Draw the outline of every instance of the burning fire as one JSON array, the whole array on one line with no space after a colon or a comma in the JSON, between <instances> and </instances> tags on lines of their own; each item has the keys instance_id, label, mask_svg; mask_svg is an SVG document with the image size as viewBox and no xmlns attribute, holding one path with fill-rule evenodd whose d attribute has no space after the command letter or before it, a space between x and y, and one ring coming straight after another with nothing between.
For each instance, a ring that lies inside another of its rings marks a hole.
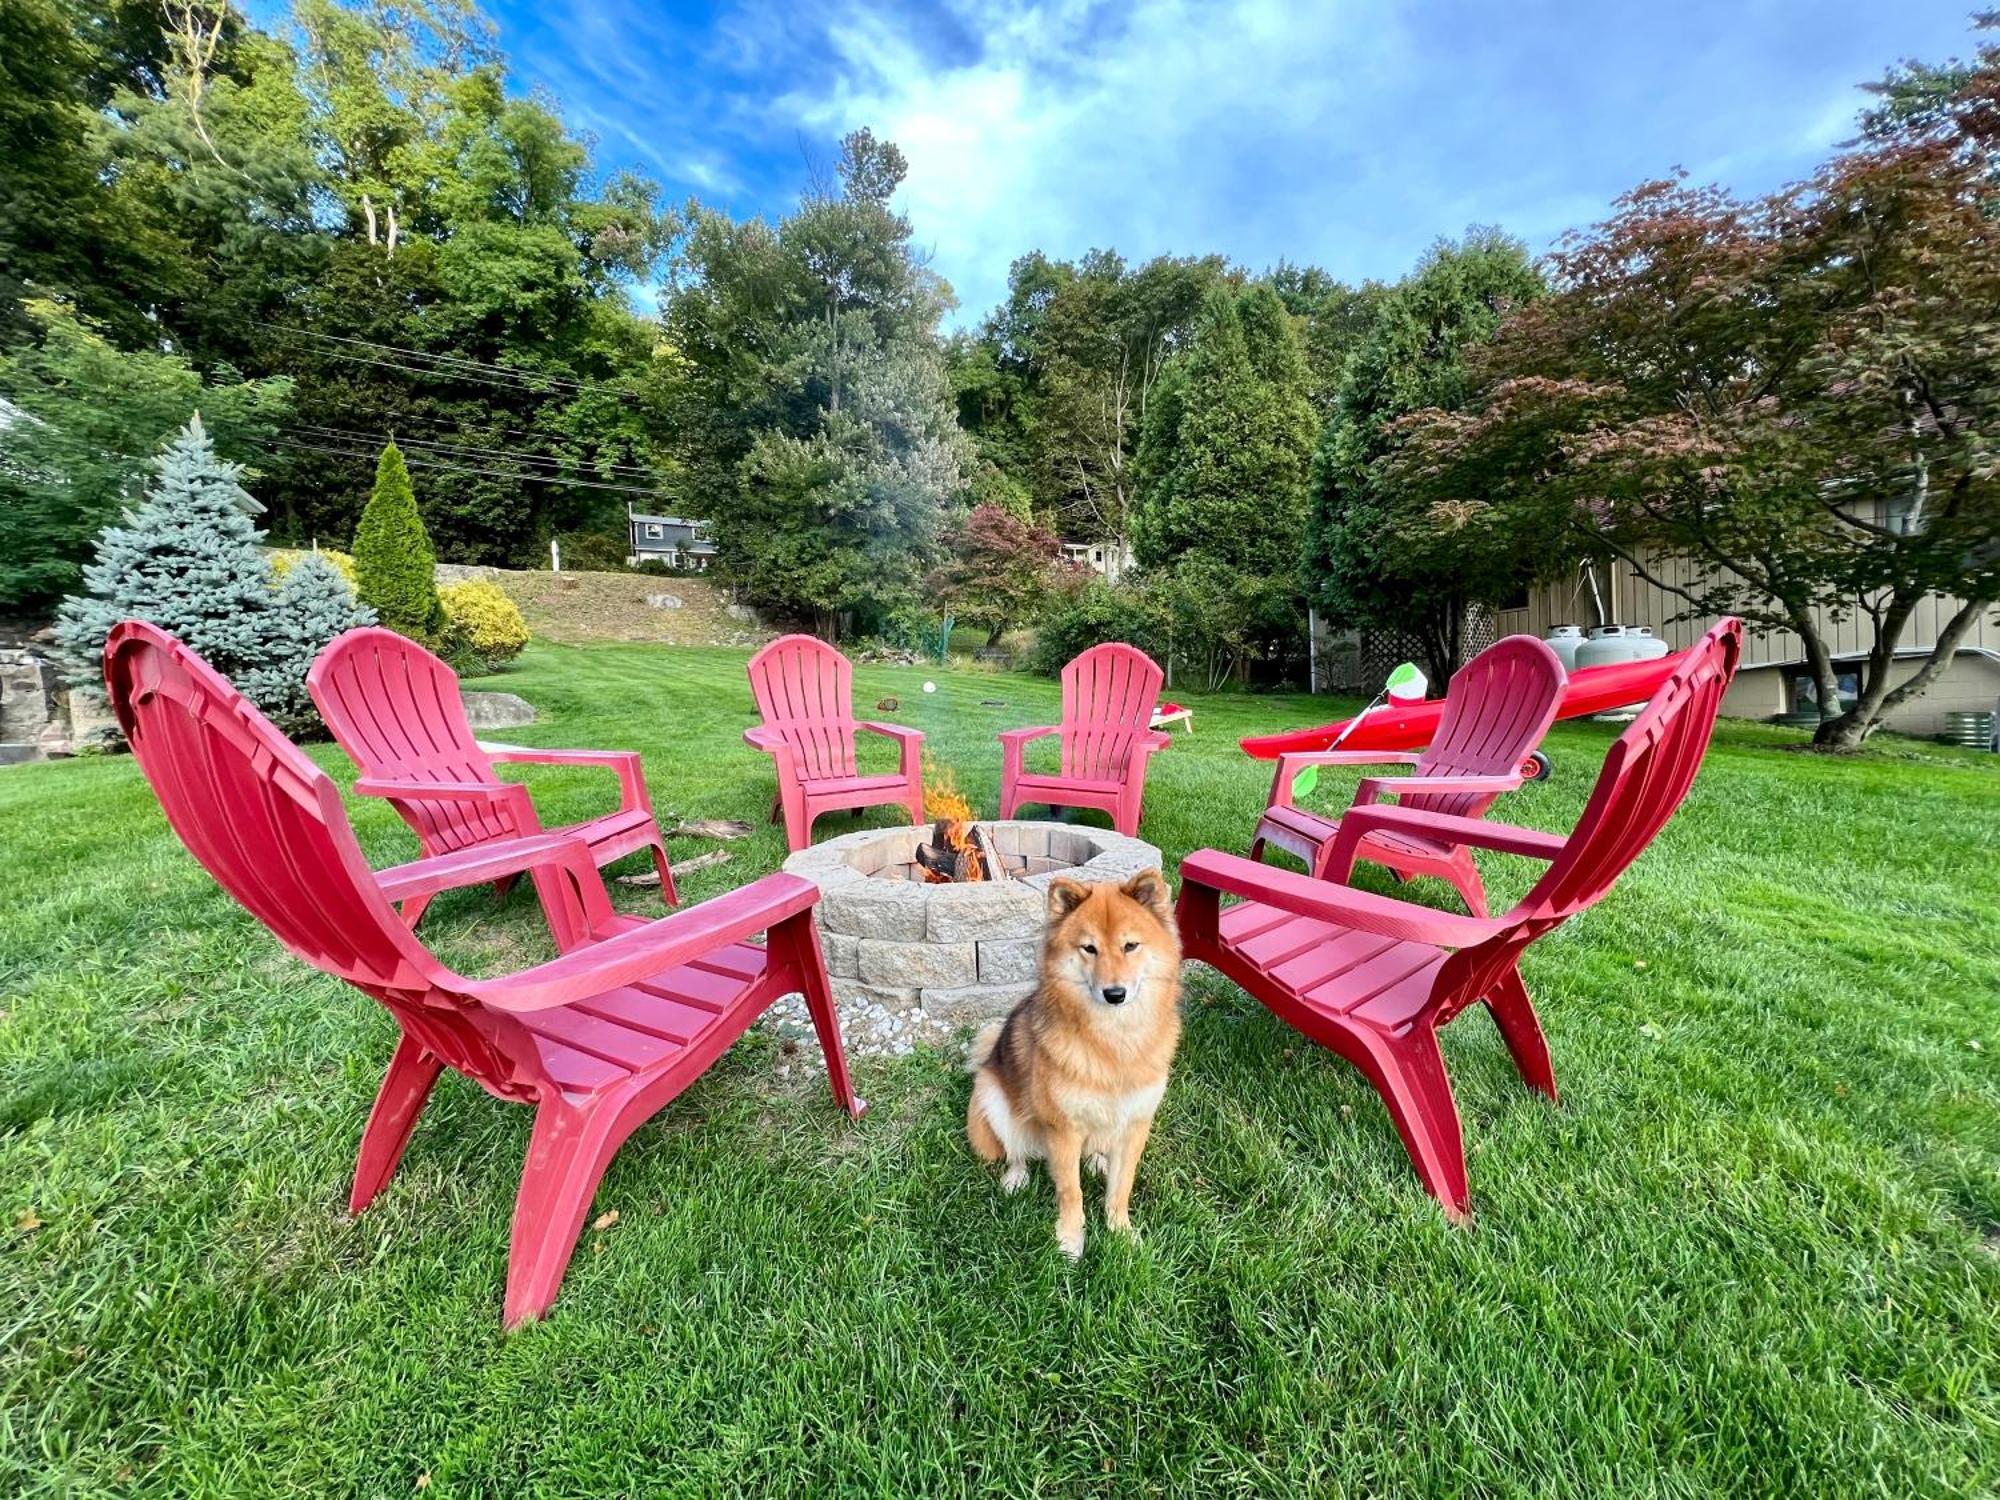
<instances>
[{"instance_id":1,"label":"burning fire","mask_svg":"<svg viewBox=\"0 0 2000 1500\"><path fill-rule=\"evenodd\" d=\"M927 764L924 782L924 808L926 816L938 821L969 823L977 819L978 813L957 787L954 772L949 766L941 769L933 763Z\"/></svg>"},{"instance_id":2,"label":"burning fire","mask_svg":"<svg viewBox=\"0 0 2000 1500\"><path fill-rule=\"evenodd\" d=\"M976 810L958 788L953 770L929 764L926 769L924 792L924 812L934 821L930 838L919 853L918 864L926 881L933 883L972 882L991 879L987 864L989 853L985 842L975 833Z\"/></svg>"},{"instance_id":3,"label":"burning fire","mask_svg":"<svg viewBox=\"0 0 2000 1500\"><path fill-rule=\"evenodd\" d=\"M936 846L949 850L955 859L958 871L957 880L964 883L978 882L987 880L984 849L972 836L972 823L965 820L952 818L939 821L934 827L933 843L941 836L942 844ZM926 880L932 883L949 883L953 878L925 866L923 870Z\"/></svg>"}]
</instances>

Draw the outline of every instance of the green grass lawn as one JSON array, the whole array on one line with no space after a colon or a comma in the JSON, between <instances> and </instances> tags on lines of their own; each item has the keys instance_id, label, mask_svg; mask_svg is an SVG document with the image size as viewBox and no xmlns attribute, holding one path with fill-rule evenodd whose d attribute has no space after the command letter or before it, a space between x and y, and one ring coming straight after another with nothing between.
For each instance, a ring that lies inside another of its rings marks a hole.
<instances>
[{"instance_id":1,"label":"green grass lawn","mask_svg":"<svg viewBox=\"0 0 2000 1500\"><path fill-rule=\"evenodd\" d=\"M0 1320L0 1493L413 1493L632 1493L1799 1494L1976 1495L2000 1487L2000 781L1991 760L1900 743L1849 761L1791 754L1777 730L1726 724L1686 808L1607 901L1532 949L1526 961L1566 1099L1558 1110L1523 1089L1485 1017L1468 1015L1445 1033L1470 1149L1475 1225L1454 1230L1419 1187L1383 1109L1361 1079L1205 970L1190 971L1187 1039L1135 1192L1136 1242L1094 1232L1080 1265L1056 1252L1047 1180L1009 1199L965 1149L960 1058L939 1051L856 1068L872 1112L852 1125L831 1105L821 1073L759 1031L625 1147L597 1199L617 1225L585 1236L550 1320L509 1337L498 1328L507 1231L530 1115L447 1076L391 1188L358 1220L342 1213L355 1146L394 1033L386 1012L287 956L182 852L129 758L0 771ZM776 867L768 762L738 741L750 710L740 651L538 647L501 680L544 711L521 742L642 749L661 812L757 819L760 833L682 887L696 901ZM1326 700L1192 696L1198 732L1153 764L1143 835L1169 853L1245 846L1270 773L1235 750L1235 736L1332 718ZM860 707L889 692L986 811L998 798L998 729L1050 718L1053 684L995 675L859 670ZM531 897L445 896L425 925L449 960L493 972L547 952ZM1550 736L1556 776L1505 804L1513 820L1559 830L1574 820L1612 730L1583 723ZM546 817L572 818L609 804L608 777L552 770L530 775ZM414 843L383 807L354 808L372 858L407 859ZM1497 905L1524 891L1534 867L1496 857L1486 866Z\"/></svg>"}]
</instances>

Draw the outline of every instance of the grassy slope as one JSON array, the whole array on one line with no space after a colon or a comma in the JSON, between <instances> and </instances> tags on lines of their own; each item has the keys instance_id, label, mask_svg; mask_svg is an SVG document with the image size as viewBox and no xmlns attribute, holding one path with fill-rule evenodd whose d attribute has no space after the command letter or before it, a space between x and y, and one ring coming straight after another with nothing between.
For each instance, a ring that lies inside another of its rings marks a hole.
<instances>
[{"instance_id":1,"label":"grassy slope","mask_svg":"<svg viewBox=\"0 0 2000 1500\"><path fill-rule=\"evenodd\" d=\"M260 1490L465 1493L537 1482L552 1492L1178 1492L1975 1493L2000 1483L2000 1180L1998 776L1971 758L1909 750L1835 762L1783 753L1775 731L1728 726L1685 812L1607 902L1528 956L1567 1099L1558 1111L1525 1093L1482 1016L1446 1034L1470 1144L1477 1226L1451 1230L1417 1186L1383 1111L1356 1073L1299 1041L1213 974L1191 974L1190 1031L1136 1194L1137 1243L1094 1233L1080 1267L1054 1253L1047 1183L1007 1200L962 1146L963 1079L948 1055L860 1065L874 1111L851 1127L829 1106L822 1078L756 1034L624 1150L599 1195L618 1225L585 1237L552 1320L508 1339L497 1328L507 1226L529 1116L448 1077L389 1192L357 1222L340 1214L353 1151L393 1029L379 1008L284 956L180 851L129 760L72 762L0 774L0 1126L1 1490ZM641 748L662 810L758 818L770 794L766 763L736 740L748 711L741 652L539 647L500 681L546 710L523 741ZM1175 856L1204 843L1242 847L1269 774L1233 750L1234 735L1329 717L1323 701L1199 700L1198 734L1155 763L1144 833ZM1053 686L1016 677L951 676L927 699L917 671L862 670L862 705L893 691L978 802L995 800L998 728L1047 717ZM455 960L506 967L540 951L531 901L465 892L434 907L432 935ZM1560 828L1577 813L1609 731L1586 724L1552 736L1557 777L1511 803L1520 821ZM698 900L776 864L782 850L771 829L685 883ZM535 774L548 813L579 816L607 794L587 771ZM356 809L373 857L403 857L408 836L376 806ZM1524 889L1527 867L1494 861L1496 898Z\"/></svg>"}]
</instances>

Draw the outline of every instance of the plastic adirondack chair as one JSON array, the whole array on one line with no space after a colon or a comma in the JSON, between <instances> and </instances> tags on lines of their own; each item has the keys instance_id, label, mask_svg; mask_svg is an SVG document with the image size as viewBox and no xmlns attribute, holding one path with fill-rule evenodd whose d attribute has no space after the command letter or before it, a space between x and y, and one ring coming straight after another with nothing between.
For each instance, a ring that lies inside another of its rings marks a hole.
<instances>
[{"instance_id":1,"label":"plastic adirondack chair","mask_svg":"<svg viewBox=\"0 0 2000 1500\"><path fill-rule=\"evenodd\" d=\"M536 1114L512 1225L504 1314L508 1328L542 1315L554 1300L599 1180L623 1140L698 1077L778 996L801 991L808 1001L837 1101L857 1118L866 1106L853 1092L811 912L818 895L812 883L781 872L682 912L650 921L613 913L588 846L557 834L475 848L450 859L521 858L524 845L546 892L561 957L501 979L461 977L433 956L399 917L361 855L334 783L219 675L172 637L147 623L124 622L106 643L106 687L120 723L176 834L219 883L299 957L382 1002L402 1030L363 1136L349 1206L359 1213L390 1180L441 1069L449 1065L498 1098L535 1105Z\"/></svg>"},{"instance_id":2,"label":"plastic adirondack chair","mask_svg":"<svg viewBox=\"0 0 2000 1500\"><path fill-rule=\"evenodd\" d=\"M308 690L333 736L361 772L355 793L385 798L416 833L426 855L439 855L543 832L526 786L501 780L492 769L495 762L596 767L612 771L619 778L620 804L617 811L551 831L582 840L599 867L644 848L652 854L666 905L679 903L665 845L653 812L638 755L634 752L539 749L478 742L468 722L456 674L444 662L412 640L385 628L365 627L343 633L321 651L308 673ZM401 914L414 929L435 891L406 898ZM504 892L512 877L494 882Z\"/></svg>"},{"instance_id":3,"label":"plastic adirondack chair","mask_svg":"<svg viewBox=\"0 0 2000 1500\"><path fill-rule=\"evenodd\" d=\"M1490 849L1549 861L1549 868L1519 904L1499 918L1456 915L1266 866L1215 850L1199 850L1184 861L1178 912L1184 952L1221 970L1282 1020L1359 1067L1383 1098L1423 1183L1455 1220L1470 1214L1461 1125L1438 1043L1438 1029L1475 1003L1486 1005L1526 1083L1555 1100L1557 1092L1548 1048L1519 970L1520 955L1534 940L1600 899L1679 807L1696 774L1741 650L1741 623L1729 618L1709 632L1611 748L1582 816L1568 837L1390 804L1357 808L1344 817L1329 869L1339 879L1372 830L1419 829ZM1224 910L1223 895L1245 898Z\"/></svg>"},{"instance_id":4,"label":"plastic adirondack chair","mask_svg":"<svg viewBox=\"0 0 2000 1500\"><path fill-rule=\"evenodd\" d=\"M1363 808L1394 792L1405 809L1459 819L1482 816L1502 793L1521 786L1527 764L1554 720L1566 674L1549 645L1528 635L1503 638L1467 663L1450 680L1436 736L1423 752L1344 751L1292 752L1280 756L1267 807L1256 826L1249 857L1260 860L1268 843L1300 856L1315 873L1324 873L1324 860L1346 818L1331 819L1293 805L1294 780L1306 766L1405 764L1413 769L1407 778L1364 778L1358 785L1351 807ZM1388 866L1400 878L1433 874L1456 886L1473 915L1486 916L1488 910L1479 870L1467 845L1412 822L1373 829L1359 846L1358 857Z\"/></svg>"},{"instance_id":5,"label":"plastic adirondack chair","mask_svg":"<svg viewBox=\"0 0 2000 1500\"><path fill-rule=\"evenodd\" d=\"M1162 670L1144 652L1124 643L1104 643L1084 651L1063 669L1061 724L1004 731L999 737L1003 747L1002 819L1011 818L1023 802L1094 809L1108 812L1118 833L1137 836L1148 758L1172 742L1167 732L1149 727L1163 681ZM1060 771L1052 775L1027 772L1023 752L1028 741L1059 733L1061 753Z\"/></svg>"},{"instance_id":6,"label":"plastic adirondack chair","mask_svg":"<svg viewBox=\"0 0 2000 1500\"><path fill-rule=\"evenodd\" d=\"M790 850L799 851L810 843L812 823L826 811L892 804L907 807L913 823L921 824L924 816L921 759L922 732L894 724L855 720L852 705L852 666L838 650L810 635L795 634L777 638L748 663L749 680L763 725L744 731L744 742L772 756L779 785L771 821L784 820ZM900 745L900 770L892 775L860 775L857 768L855 735L859 730L895 739Z\"/></svg>"}]
</instances>

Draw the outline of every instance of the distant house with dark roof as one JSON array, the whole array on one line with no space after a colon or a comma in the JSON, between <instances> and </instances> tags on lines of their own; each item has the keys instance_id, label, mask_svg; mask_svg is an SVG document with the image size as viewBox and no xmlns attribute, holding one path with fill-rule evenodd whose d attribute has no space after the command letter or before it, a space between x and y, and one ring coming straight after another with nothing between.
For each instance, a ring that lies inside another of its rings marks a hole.
<instances>
[{"instance_id":1,"label":"distant house with dark roof","mask_svg":"<svg viewBox=\"0 0 2000 1500\"><path fill-rule=\"evenodd\" d=\"M627 508L630 535L628 563L634 565L648 561L657 561L684 571L707 571L718 551L705 521L675 516L638 513Z\"/></svg>"}]
</instances>

